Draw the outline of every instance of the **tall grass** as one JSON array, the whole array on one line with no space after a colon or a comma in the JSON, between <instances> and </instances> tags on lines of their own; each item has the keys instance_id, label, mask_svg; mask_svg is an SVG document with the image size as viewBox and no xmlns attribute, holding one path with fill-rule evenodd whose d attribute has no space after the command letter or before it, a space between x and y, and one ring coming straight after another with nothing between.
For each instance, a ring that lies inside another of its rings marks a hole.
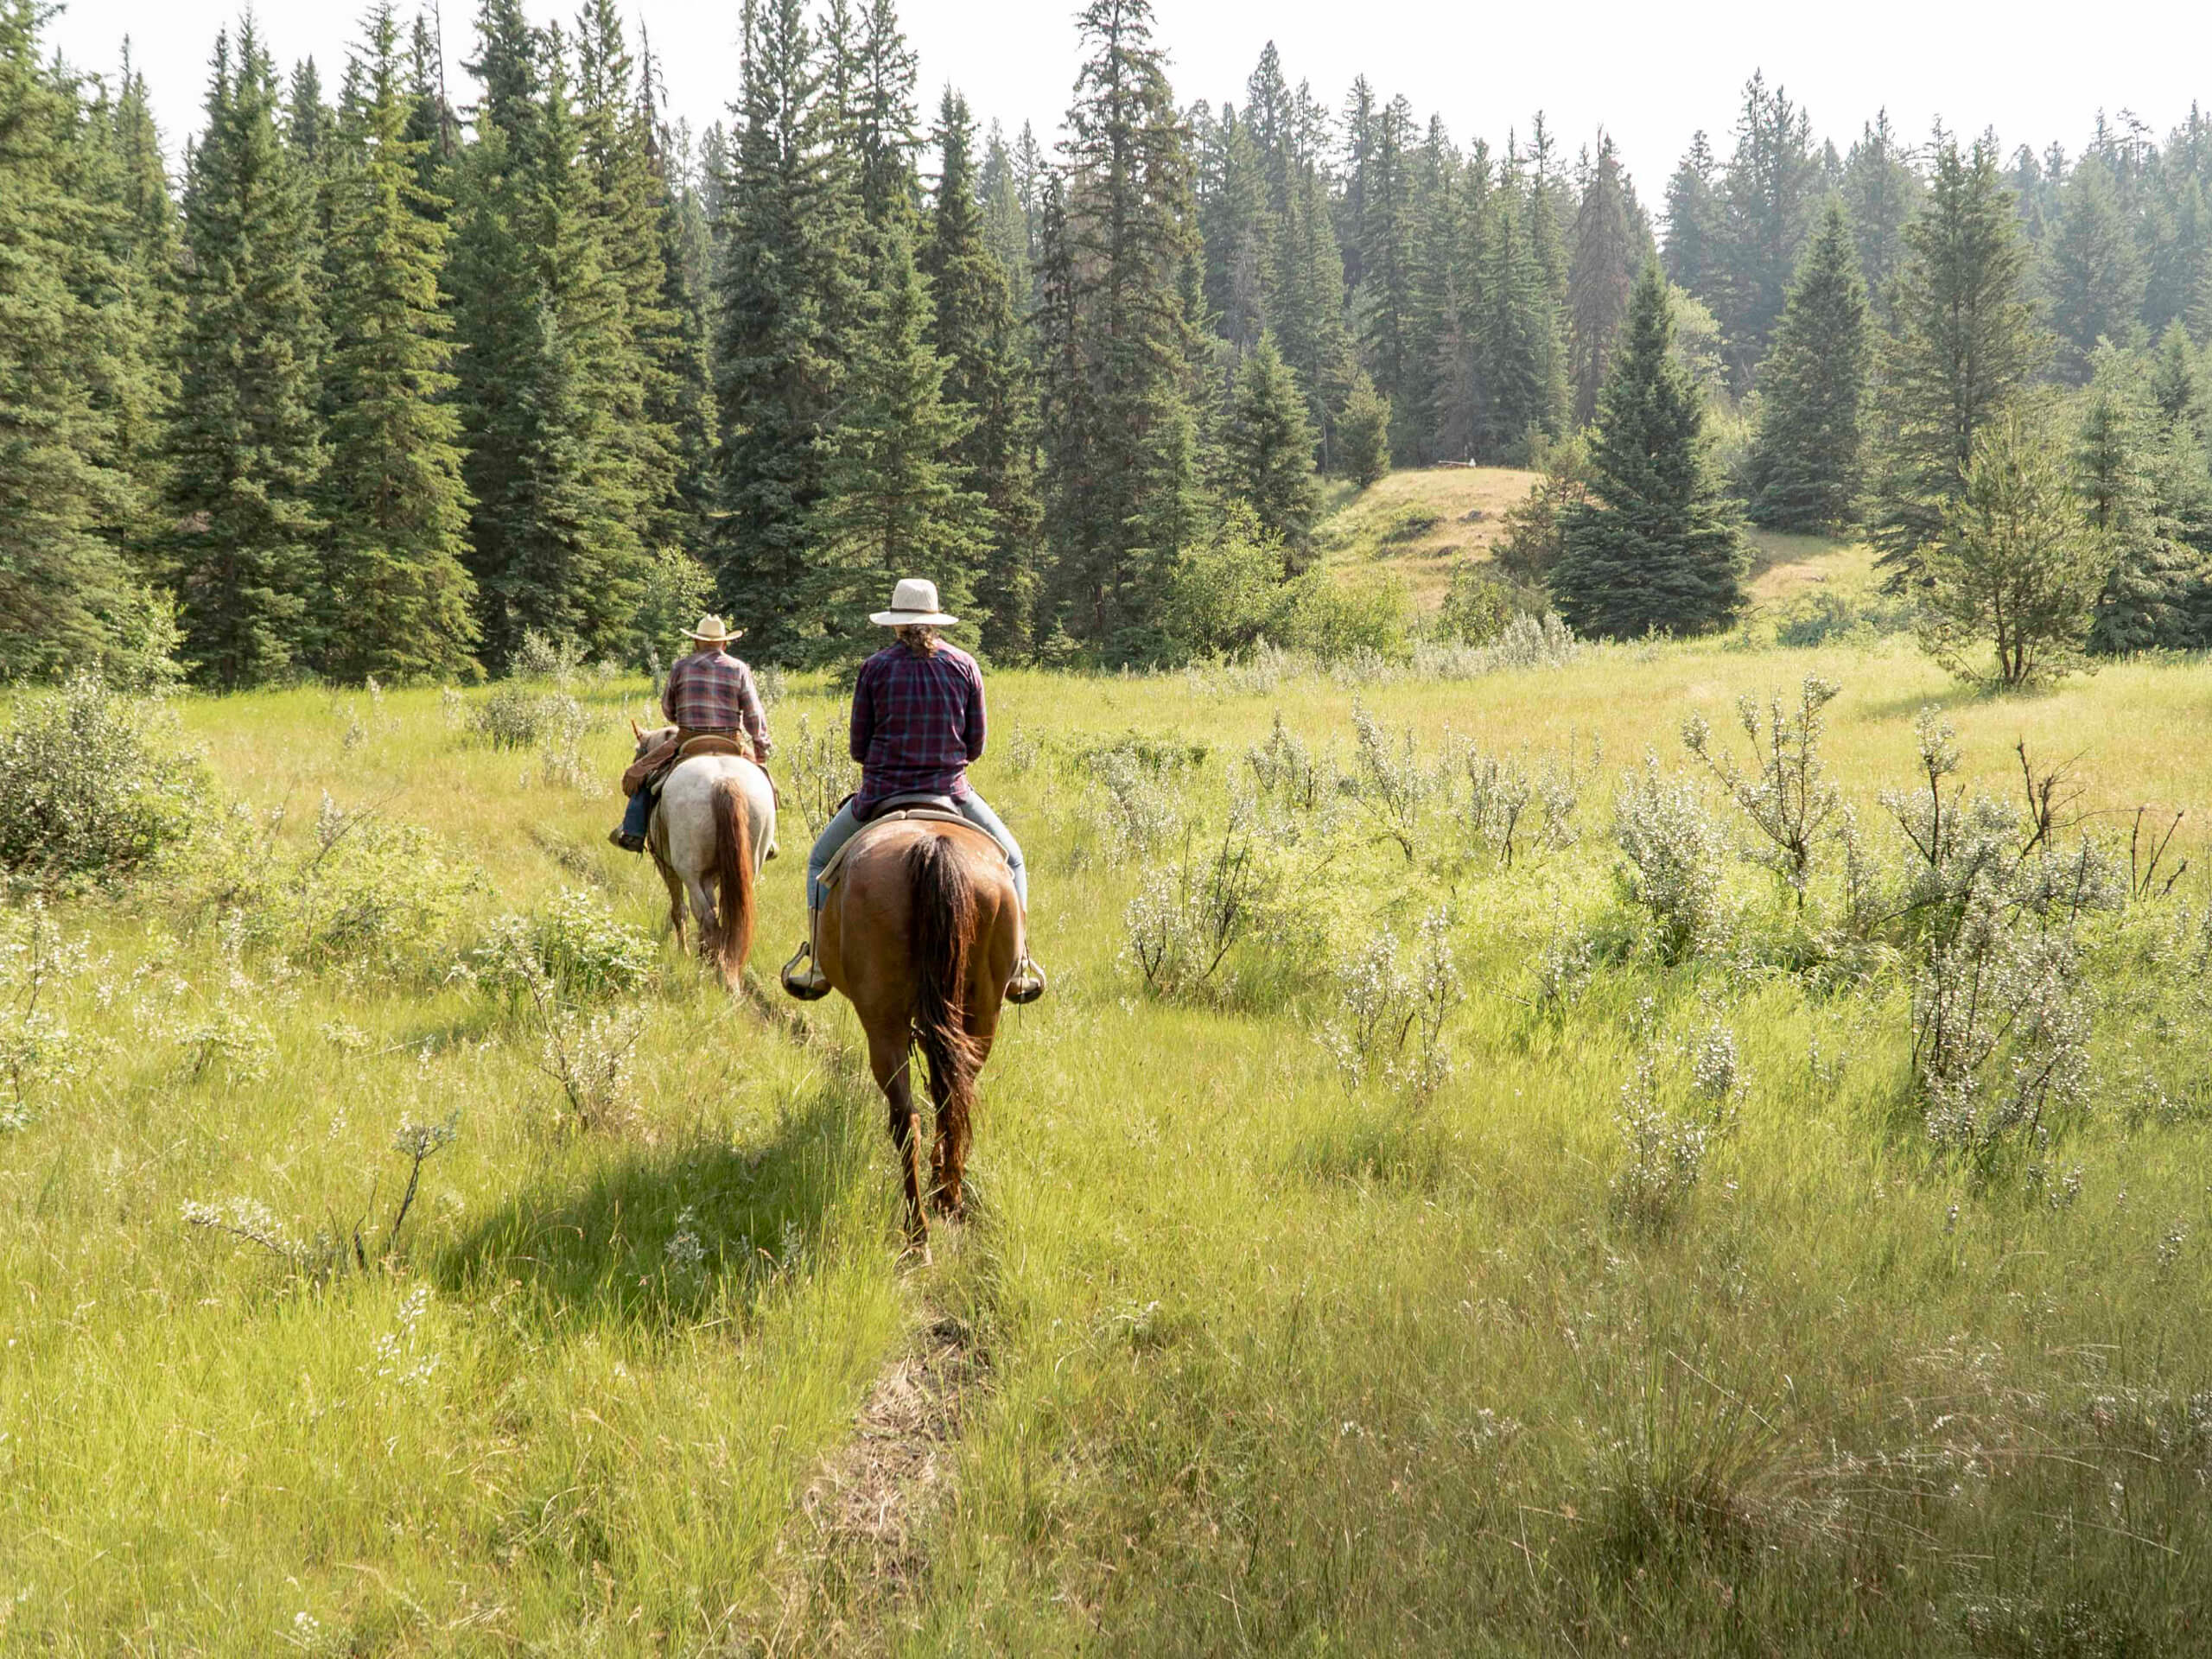
<instances>
[{"instance_id":1,"label":"tall grass","mask_svg":"<svg viewBox=\"0 0 2212 1659\"><path fill-rule=\"evenodd\" d=\"M2171 737L2212 710L2200 668L2132 663L2033 700L1963 699L1909 652L1615 649L1478 678L1231 684L996 673L993 715L1023 752L975 774L1027 844L1052 995L1010 1019L983 1080L968 1234L930 1270L903 1267L880 1111L842 1001L798 1015L724 996L667 945L639 964L626 939L659 926L658 881L601 842L642 683L577 683L589 793L472 735L432 692L386 692L374 720L320 691L178 702L177 719L277 868L313 858L323 793L467 874L467 902L394 969L254 925L262 889L213 889L206 867L48 905L71 969L50 1011L79 1048L0 1146L0 1650L445 1652L2177 1652L2202 1646L2212 1471L2203 842L2212 752ZM1944 703L1970 785L2016 788L2013 743L2081 761L2085 808L2191 807L2173 850L2198 868L2088 938L2090 1101L2004 1160L1962 1160L1928 1137L1915 1101L1910 973L1875 951L1821 973L1778 949L1795 903L1768 871L1731 856L1723 876L1724 948L1654 949L1616 875L1611 792L1649 747L1675 772L1681 719L1788 691L1810 672L1835 683L1821 753L1872 837L1879 789L1910 779L1918 709ZM989 1364L914 1581L827 1586L804 1629L778 1628L801 1494L925 1303L965 1319ZM1127 950L1132 899L1243 811L1266 902L1201 988L1150 987ZM576 1014L637 1019L625 1112L582 1126L545 1070L535 1003L463 967L499 937L549 941ZM1470 830L1468 749L1568 766L1595 743L1612 766L1581 785L1578 836L1530 837L1510 862ZM1413 1007L1422 963L1447 962L1464 999L1364 1065L1344 1064L1347 973L1382 939L1372 976ZM1694 1174L1657 1211L1622 1200L1624 1085L1675 1121L1712 1123ZM185 1219L187 1205L238 1205L297 1241L370 1224L354 1269L322 1274ZM1361 806L1356 696L1390 766L1430 768L1408 816ZM408 1169L395 1135L452 1121L403 1230L382 1236ZM1294 739L1316 791L1262 791L1245 755ZM769 867L764 922L796 937L801 907L791 858ZM827 688L798 681L775 717L836 729ZM1147 790L1143 836L1111 818L1101 773ZM1544 996L1538 969L1565 939L1582 954L1573 995Z\"/></svg>"}]
</instances>

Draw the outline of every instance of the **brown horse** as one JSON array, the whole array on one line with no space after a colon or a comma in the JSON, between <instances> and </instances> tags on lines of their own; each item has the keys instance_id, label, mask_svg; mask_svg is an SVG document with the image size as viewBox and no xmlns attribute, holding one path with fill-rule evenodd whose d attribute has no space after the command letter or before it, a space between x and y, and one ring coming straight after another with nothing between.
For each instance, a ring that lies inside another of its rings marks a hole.
<instances>
[{"instance_id":1,"label":"brown horse","mask_svg":"<svg viewBox=\"0 0 2212 1659\"><path fill-rule=\"evenodd\" d=\"M1022 954L1024 918L1004 856L988 836L965 824L891 819L861 832L829 893L817 929L817 959L827 980L854 1003L867 1034L872 1071L889 1104L889 1130L901 1167L911 1243L925 1249L928 1232L920 1176L916 1106L909 1077L909 1052L918 1047L927 1063L937 1122L929 1200L941 1213L957 1219L963 1209L963 1185L976 1079L992 1046L1006 987Z\"/></svg>"}]
</instances>

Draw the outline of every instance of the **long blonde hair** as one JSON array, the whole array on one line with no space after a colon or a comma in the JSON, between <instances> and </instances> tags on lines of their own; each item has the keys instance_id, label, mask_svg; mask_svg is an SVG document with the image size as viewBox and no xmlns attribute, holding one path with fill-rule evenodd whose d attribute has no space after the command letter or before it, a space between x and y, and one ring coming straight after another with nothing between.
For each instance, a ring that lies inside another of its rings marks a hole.
<instances>
[{"instance_id":1,"label":"long blonde hair","mask_svg":"<svg viewBox=\"0 0 2212 1659\"><path fill-rule=\"evenodd\" d=\"M938 630L934 625L918 624L899 625L895 630L895 637L910 649L923 656L933 654L939 646Z\"/></svg>"}]
</instances>

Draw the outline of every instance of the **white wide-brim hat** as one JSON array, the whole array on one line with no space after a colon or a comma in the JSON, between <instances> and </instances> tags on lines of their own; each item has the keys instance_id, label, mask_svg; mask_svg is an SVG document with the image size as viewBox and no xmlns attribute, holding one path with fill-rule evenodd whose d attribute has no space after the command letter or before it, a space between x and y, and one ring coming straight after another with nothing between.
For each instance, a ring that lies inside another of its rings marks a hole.
<instances>
[{"instance_id":1,"label":"white wide-brim hat","mask_svg":"<svg viewBox=\"0 0 2212 1659\"><path fill-rule=\"evenodd\" d=\"M870 620L876 625L894 627L905 626L955 626L959 619L941 612L937 588L932 582L920 579L902 579L896 584L890 609L872 613Z\"/></svg>"},{"instance_id":2,"label":"white wide-brim hat","mask_svg":"<svg viewBox=\"0 0 2212 1659\"><path fill-rule=\"evenodd\" d=\"M744 630L729 631L721 617L710 613L702 617L697 626L687 634L690 639L704 643L725 644L741 637Z\"/></svg>"}]
</instances>

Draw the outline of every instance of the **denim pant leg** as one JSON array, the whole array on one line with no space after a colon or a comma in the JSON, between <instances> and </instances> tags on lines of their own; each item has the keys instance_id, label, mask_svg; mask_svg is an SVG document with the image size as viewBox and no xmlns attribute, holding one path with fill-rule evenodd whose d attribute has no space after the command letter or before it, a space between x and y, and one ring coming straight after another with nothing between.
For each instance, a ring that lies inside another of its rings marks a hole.
<instances>
[{"instance_id":1,"label":"denim pant leg","mask_svg":"<svg viewBox=\"0 0 2212 1659\"><path fill-rule=\"evenodd\" d=\"M647 833L652 801L652 791L641 787L629 798L621 828L625 833L642 837Z\"/></svg>"},{"instance_id":2,"label":"denim pant leg","mask_svg":"<svg viewBox=\"0 0 2212 1659\"><path fill-rule=\"evenodd\" d=\"M1026 867L1020 847L995 812L972 787L966 795L957 798L957 804L963 817L991 836L1006 853L1017 894L1026 911L1029 900Z\"/></svg>"},{"instance_id":3,"label":"denim pant leg","mask_svg":"<svg viewBox=\"0 0 2212 1659\"><path fill-rule=\"evenodd\" d=\"M810 912L818 912L823 906L824 895L820 879L823 871L836 851L856 833L861 826L849 802L841 807L817 839L808 859L806 892Z\"/></svg>"}]
</instances>

